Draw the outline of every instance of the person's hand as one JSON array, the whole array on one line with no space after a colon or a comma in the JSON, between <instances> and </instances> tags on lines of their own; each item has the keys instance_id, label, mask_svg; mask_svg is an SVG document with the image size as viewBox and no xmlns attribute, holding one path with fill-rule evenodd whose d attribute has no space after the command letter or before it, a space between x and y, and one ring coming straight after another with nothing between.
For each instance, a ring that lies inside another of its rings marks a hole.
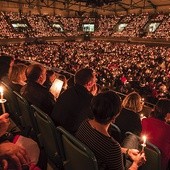
<instances>
[{"instance_id":1,"label":"person's hand","mask_svg":"<svg viewBox=\"0 0 170 170\"><path fill-rule=\"evenodd\" d=\"M6 132L9 126L10 122L9 118L9 114L7 113L3 113L5 114L0 115L0 136L4 135Z\"/></svg>"},{"instance_id":2,"label":"person's hand","mask_svg":"<svg viewBox=\"0 0 170 170\"><path fill-rule=\"evenodd\" d=\"M139 150L135 149L129 149L127 155L128 153L129 158L130 157L133 161L138 154L139 154Z\"/></svg>"},{"instance_id":3,"label":"person's hand","mask_svg":"<svg viewBox=\"0 0 170 170\"><path fill-rule=\"evenodd\" d=\"M146 160L145 153L143 152L141 152L134 157L132 158L134 158L134 162L139 166L141 166L144 162L145 164Z\"/></svg>"},{"instance_id":4,"label":"person's hand","mask_svg":"<svg viewBox=\"0 0 170 170\"><path fill-rule=\"evenodd\" d=\"M98 90L96 82L91 88L90 91L93 96L95 96L96 95Z\"/></svg>"},{"instance_id":5,"label":"person's hand","mask_svg":"<svg viewBox=\"0 0 170 170\"><path fill-rule=\"evenodd\" d=\"M128 170L137 170L139 166L140 166L146 162L145 153L143 152L144 153L141 152L132 158L134 158L134 160L132 164L129 168Z\"/></svg>"},{"instance_id":6,"label":"person's hand","mask_svg":"<svg viewBox=\"0 0 170 170\"><path fill-rule=\"evenodd\" d=\"M12 161L16 166L18 170L22 170L22 165L27 165L31 162L30 161L25 149L22 147L12 143L8 142L3 142L5 143L0 144L0 157L8 160L8 159Z\"/></svg>"}]
</instances>

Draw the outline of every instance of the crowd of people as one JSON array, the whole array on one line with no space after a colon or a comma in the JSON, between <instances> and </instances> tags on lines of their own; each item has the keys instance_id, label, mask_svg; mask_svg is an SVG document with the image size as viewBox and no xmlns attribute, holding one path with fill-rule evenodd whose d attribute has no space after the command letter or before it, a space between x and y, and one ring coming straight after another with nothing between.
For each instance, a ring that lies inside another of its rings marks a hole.
<instances>
[{"instance_id":1,"label":"crowd of people","mask_svg":"<svg viewBox=\"0 0 170 170\"><path fill-rule=\"evenodd\" d=\"M117 169L122 170L126 167L131 170L136 170L146 162L145 153L141 152L137 149L130 149L123 147L122 143L126 137L125 133L129 131L138 136L144 134L148 134L148 140L158 147L161 152L161 162L162 170L169 170L170 163L170 141L169 137L170 127L170 48L167 46L157 46L141 44L124 43L120 43L101 41L89 41L75 42L59 42L21 43L2 45L0 47L0 80L13 90L19 93L30 105L33 104L39 108L50 117L56 126L61 126L74 136L87 145L94 153L97 159L99 168L107 170L113 170ZM161 23L154 33L150 32L142 37L147 38L170 38L169 28L170 14L153 14L143 13L139 15L133 14L125 16L101 16L96 18L84 17L70 17L34 15L2 12L0 15L0 39L12 38L16 38L64 36L77 36L82 34L81 23L95 23L96 29L92 34L93 36L116 37L141 37L140 28L144 28L149 22L156 23ZM23 169L23 165L30 166L31 159L24 146L21 147L11 141L5 142L2 137L8 130L9 123L12 121L9 113L4 113L0 118L0 156L1 166L7 170L11 163L19 169ZM10 24L16 21L24 21L30 29L16 33ZM57 78L63 81L63 87L57 97L51 92L51 87ZM115 138L108 130L113 122L120 129L121 135L119 140ZM145 102L150 102L155 105L152 112L146 113L145 117L141 117ZM56 31L51 24L60 24L65 32ZM131 159L132 163L129 167L124 163L123 155ZM119 28L123 31L117 31L117 23L127 24L126 28ZM127 96L121 99L119 95L113 91L122 93Z\"/></svg>"},{"instance_id":2,"label":"crowd of people","mask_svg":"<svg viewBox=\"0 0 170 170\"><path fill-rule=\"evenodd\" d=\"M1 46L0 51L2 53L8 54L12 53L15 57L21 60L29 60L38 62L59 71L64 70L70 73L75 74L76 71L85 66L90 66L96 70L98 80L98 84L104 88L110 88L120 92L126 94L134 90L138 91L146 100L152 103L156 102L158 98L163 97L169 97L169 92L170 84L169 86L170 68L169 62L170 60L170 48L166 46L147 46L143 44L134 45L136 44L115 43L99 41L90 41L86 42L68 42L54 43L34 44L30 45L26 44L20 44Z\"/></svg>"},{"instance_id":3,"label":"crowd of people","mask_svg":"<svg viewBox=\"0 0 170 170\"><path fill-rule=\"evenodd\" d=\"M170 18L169 14L158 13L156 14L143 13L139 14L133 14L118 16L103 16L91 17L87 16L77 17L63 17L56 15L57 16L45 15L36 14L38 15L31 14L6 12L1 12L0 17L1 18L0 23L0 28L1 39L10 38L15 38L48 37L59 36L66 37L84 35L83 31L82 24L86 23L93 23L95 27L93 32L90 34L95 37L117 37L122 38L120 37L132 38L136 37L151 38L164 38L164 40L169 40L170 36L169 26ZM17 29L21 31L16 31L12 25L12 23L18 23L27 24L23 28ZM157 29L153 30L154 31L149 31L149 25L155 23L160 24ZM60 27L60 29L56 28L55 24L58 24Z\"/></svg>"},{"instance_id":4,"label":"crowd of people","mask_svg":"<svg viewBox=\"0 0 170 170\"><path fill-rule=\"evenodd\" d=\"M168 125L170 100L168 99L160 99L156 105L153 112L148 114L148 118L140 119L140 112L142 111L144 103L141 96L136 92L131 93L125 97L122 104L120 96L116 93L107 89L102 89L98 90L97 81L97 75L95 69L91 69L90 67L80 68L75 73L73 84L62 92L56 100L53 95L45 85L47 69L41 64L33 63L27 65L29 66L22 67L25 72L18 70L20 74L16 74L16 67L20 68L21 64L16 59L11 56L1 55L0 58L0 80L4 82L9 87L16 90L14 85L19 84L20 86L20 94L31 104L35 105L49 115L54 122L56 126L62 126L70 133L75 136L84 143L94 152L97 159L99 168L103 168L108 170L115 169L123 169L127 165L123 163L123 154L127 155L132 160L132 164L127 167L131 170L136 170L146 162L145 153L140 151L139 149L129 149L122 146L117 140L112 137L108 131L110 124L115 122L117 126L119 126L122 131L121 136L123 141L125 132L130 131L139 136L141 133L148 134L148 138L160 149L162 155L162 170L167 170L169 167L170 154L169 156L169 138L165 137L168 135L170 126ZM21 148L16 144L6 143L10 146L14 144L15 150L11 149L11 152L4 157L4 141L1 141L0 146L0 153L2 156L2 161L1 165L4 167L9 167L9 160L13 161L14 165L21 169L22 165L25 164L30 166L30 159L25 150ZM158 124L162 127L160 133L163 134L161 140L165 145L159 141L160 137L159 135L152 136L152 131ZM9 129L5 125L5 129L1 128L2 135ZM151 121L155 123L149 128L146 124ZM21 79L14 79L10 76L14 74ZM120 122L128 122L132 125L131 127ZM4 121L9 122L8 115L6 115ZM101 141L94 145L95 141Z\"/></svg>"}]
</instances>

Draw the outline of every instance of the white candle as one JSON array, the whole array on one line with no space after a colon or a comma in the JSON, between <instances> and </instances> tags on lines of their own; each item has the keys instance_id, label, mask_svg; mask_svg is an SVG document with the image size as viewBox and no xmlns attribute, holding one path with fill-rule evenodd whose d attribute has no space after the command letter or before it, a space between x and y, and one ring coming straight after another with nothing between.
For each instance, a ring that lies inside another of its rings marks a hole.
<instances>
[{"instance_id":1,"label":"white candle","mask_svg":"<svg viewBox=\"0 0 170 170\"><path fill-rule=\"evenodd\" d=\"M145 134L142 138L143 140L142 147L142 151L144 151L144 149L146 146L146 137Z\"/></svg>"},{"instance_id":2,"label":"white candle","mask_svg":"<svg viewBox=\"0 0 170 170\"><path fill-rule=\"evenodd\" d=\"M1 100L3 100L3 88L1 86L0 89Z\"/></svg>"},{"instance_id":3,"label":"white candle","mask_svg":"<svg viewBox=\"0 0 170 170\"><path fill-rule=\"evenodd\" d=\"M4 88L0 87L0 94L1 98L0 99L2 108L2 112L5 113L6 112L5 109L4 103L3 99L4 101L3 96L3 89Z\"/></svg>"}]
</instances>

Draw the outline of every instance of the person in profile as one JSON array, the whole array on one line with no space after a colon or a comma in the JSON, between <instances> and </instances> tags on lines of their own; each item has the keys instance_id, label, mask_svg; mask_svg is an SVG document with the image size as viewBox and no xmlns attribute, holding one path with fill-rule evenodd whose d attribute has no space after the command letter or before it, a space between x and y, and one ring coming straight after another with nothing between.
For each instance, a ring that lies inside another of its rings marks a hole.
<instances>
[{"instance_id":1,"label":"person in profile","mask_svg":"<svg viewBox=\"0 0 170 170\"><path fill-rule=\"evenodd\" d=\"M167 122L166 124L167 117L169 117L170 111L170 99L169 99L161 98L163 99L159 99L154 108L153 112L151 112L150 117L142 119L142 134L143 134L147 135L149 142L150 142L159 148L161 152L162 164L161 170L169 170L170 164L170 126Z\"/></svg>"},{"instance_id":2,"label":"person in profile","mask_svg":"<svg viewBox=\"0 0 170 170\"><path fill-rule=\"evenodd\" d=\"M46 77L46 69L43 65L39 64L32 64L30 65L29 65L26 71L27 83L27 84L22 87L21 90L21 94L29 103L34 105L38 107L47 114L50 115L51 113L55 102L54 97L48 90L47 88L43 86L44 81L45 83Z\"/></svg>"},{"instance_id":3,"label":"person in profile","mask_svg":"<svg viewBox=\"0 0 170 170\"><path fill-rule=\"evenodd\" d=\"M123 155L122 153L126 153L130 156L133 161L129 169L130 170L137 170L139 166L140 166L145 162L145 158L144 153L139 153L139 151L135 149L133 149L121 148L118 142L113 138L109 135L108 131L109 125L110 127L111 122L114 122L120 111L121 105L121 101L119 97L115 92L111 91L105 91L107 92L100 93L92 99L91 104L92 111L94 115L94 119L86 119L80 126L76 134L76 137L90 148L96 157L98 164L99 169L108 170L124 170Z\"/></svg>"},{"instance_id":4,"label":"person in profile","mask_svg":"<svg viewBox=\"0 0 170 170\"><path fill-rule=\"evenodd\" d=\"M10 78L11 84L11 88L15 91L19 93L20 93L21 88L26 84L26 80L27 80L25 72L26 72L27 66L27 65L20 63L16 64L14 64L12 70L12 71L9 78Z\"/></svg>"},{"instance_id":5,"label":"person in profile","mask_svg":"<svg viewBox=\"0 0 170 170\"><path fill-rule=\"evenodd\" d=\"M57 73L56 73L52 70L47 70L46 75L46 80L43 85L49 90L52 85L52 84L58 76Z\"/></svg>"},{"instance_id":6,"label":"person in profile","mask_svg":"<svg viewBox=\"0 0 170 170\"><path fill-rule=\"evenodd\" d=\"M88 68L83 68L76 73L74 78L75 84L71 87L64 91L58 98L56 102L51 116L56 126L62 126L68 131L72 134L74 135L82 121L87 118L89 117L93 117L92 112L91 114L90 104L92 97L97 93L96 77L95 73L92 69Z\"/></svg>"}]
</instances>

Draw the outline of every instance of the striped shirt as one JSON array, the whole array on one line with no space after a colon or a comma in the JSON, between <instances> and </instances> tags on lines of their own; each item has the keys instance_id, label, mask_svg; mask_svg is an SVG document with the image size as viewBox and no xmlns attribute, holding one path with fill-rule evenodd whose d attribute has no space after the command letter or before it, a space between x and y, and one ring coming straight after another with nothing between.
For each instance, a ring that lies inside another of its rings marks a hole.
<instances>
[{"instance_id":1,"label":"striped shirt","mask_svg":"<svg viewBox=\"0 0 170 170\"><path fill-rule=\"evenodd\" d=\"M80 126L76 134L76 136L78 139L89 147L95 155L98 163L99 169L106 170L122 170L124 169L123 162L123 157L121 152L121 148L118 142L113 139L113 138L105 136L96 130L92 128L88 121L89 120L85 120Z\"/></svg>"}]
</instances>

